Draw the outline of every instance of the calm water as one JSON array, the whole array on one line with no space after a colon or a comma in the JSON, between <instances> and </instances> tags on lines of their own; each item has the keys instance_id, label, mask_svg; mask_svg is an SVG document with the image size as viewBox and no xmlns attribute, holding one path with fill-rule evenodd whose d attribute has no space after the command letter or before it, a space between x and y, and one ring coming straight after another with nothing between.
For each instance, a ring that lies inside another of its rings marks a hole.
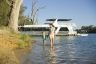
<instances>
[{"instance_id":1,"label":"calm water","mask_svg":"<svg viewBox=\"0 0 96 64\"><path fill-rule=\"evenodd\" d=\"M32 37L33 40L36 40L36 44L35 42L32 46L32 48L30 52L25 58L23 62L23 64L96 64L96 34L90 34L90 35L86 37L82 36L56 36L55 41L54 47L52 48L50 48L50 43L48 37L45 41L43 45L43 42L42 37Z\"/></svg>"}]
</instances>

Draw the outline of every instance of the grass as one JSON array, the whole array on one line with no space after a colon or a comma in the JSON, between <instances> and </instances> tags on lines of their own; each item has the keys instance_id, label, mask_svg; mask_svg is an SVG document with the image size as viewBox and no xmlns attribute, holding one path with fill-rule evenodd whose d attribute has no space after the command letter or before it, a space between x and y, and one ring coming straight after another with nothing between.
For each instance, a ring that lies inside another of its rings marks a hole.
<instances>
[{"instance_id":1,"label":"grass","mask_svg":"<svg viewBox=\"0 0 96 64\"><path fill-rule=\"evenodd\" d=\"M15 55L13 51L9 49L0 48L0 64L19 64L19 62Z\"/></svg>"},{"instance_id":2,"label":"grass","mask_svg":"<svg viewBox=\"0 0 96 64\"><path fill-rule=\"evenodd\" d=\"M4 28L0 29L0 64L19 64L19 62L15 55L14 51L13 50L17 48L20 48L18 49L29 47L31 44L31 39L28 35L24 34L17 34L10 31L11 30L5 27L2 27Z\"/></svg>"},{"instance_id":3,"label":"grass","mask_svg":"<svg viewBox=\"0 0 96 64\"><path fill-rule=\"evenodd\" d=\"M9 48L23 48L27 47L31 45L31 37L25 34L21 34L19 33L17 34L12 32L7 28L2 29L4 30L0 30L0 47Z\"/></svg>"},{"instance_id":4,"label":"grass","mask_svg":"<svg viewBox=\"0 0 96 64\"><path fill-rule=\"evenodd\" d=\"M18 48L23 48L27 47L31 45L31 37L27 36L29 35L23 34L19 34L19 39L20 39L18 43L17 42Z\"/></svg>"}]
</instances>

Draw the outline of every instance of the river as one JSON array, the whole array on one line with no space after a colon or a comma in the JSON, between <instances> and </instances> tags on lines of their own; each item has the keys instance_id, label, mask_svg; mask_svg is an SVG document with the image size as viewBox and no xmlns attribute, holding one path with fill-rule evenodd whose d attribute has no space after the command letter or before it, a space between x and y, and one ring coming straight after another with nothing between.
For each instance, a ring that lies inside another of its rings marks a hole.
<instances>
[{"instance_id":1,"label":"river","mask_svg":"<svg viewBox=\"0 0 96 64\"><path fill-rule=\"evenodd\" d=\"M43 41L42 37L38 36L32 37L32 39L36 41L36 42L32 44L32 47L30 51L26 56L22 62L24 64L96 64L96 34L90 34L87 36L56 36L55 39L55 43L53 48L50 48L50 42L48 38L44 41Z\"/></svg>"}]
</instances>

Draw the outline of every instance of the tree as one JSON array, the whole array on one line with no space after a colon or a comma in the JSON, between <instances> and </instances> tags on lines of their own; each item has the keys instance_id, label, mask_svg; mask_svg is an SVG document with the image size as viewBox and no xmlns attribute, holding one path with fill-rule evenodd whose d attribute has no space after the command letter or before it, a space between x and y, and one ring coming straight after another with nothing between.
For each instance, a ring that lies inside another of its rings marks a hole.
<instances>
[{"instance_id":1,"label":"tree","mask_svg":"<svg viewBox=\"0 0 96 64\"><path fill-rule=\"evenodd\" d=\"M31 22L34 24L38 23L37 16L37 14L39 10L44 8L46 6L41 7L37 7L37 0L32 0L32 9L31 18Z\"/></svg>"},{"instance_id":2,"label":"tree","mask_svg":"<svg viewBox=\"0 0 96 64\"><path fill-rule=\"evenodd\" d=\"M24 25L24 23L26 19L27 18L23 15L25 10L26 10L26 8L22 3L19 14L18 25L21 26L19 25Z\"/></svg>"},{"instance_id":3,"label":"tree","mask_svg":"<svg viewBox=\"0 0 96 64\"><path fill-rule=\"evenodd\" d=\"M18 32L18 20L20 8L21 5L23 0L11 0L11 4L8 0L5 1L10 5L10 9L9 20L9 25L8 25L10 29L11 29L15 32Z\"/></svg>"},{"instance_id":4,"label":"tree","mask_svg":"<svg viewBox=\"0 0 96 64\"><path fill-rule=\"evenodd\" d=\"M32 10L31 17L31 21L34 25L36 22L36 18L37 20L36 16L38 9L36 7L37 1L36 0L32 0Z\"/></svg>"},{"instance_id":5,"label":"tree","mask_svg":"<svg viewBox=\"0 0 96 64\"><path fill-rule=\"evenodd\" d=\"M80 32L89 33L96 33L96 26L92 25L88 25L90 26L82 26L80 30L79 29Z\"/></svg>"},{"instance_id":6,"label":"tree","mask_svg":"<svg viewBox=\"0 0 96 64\"><path fill-rule=\"evenodd\" d=\"M28 25L32 25L33 24L30 20L32 19L26 16L21 16L23 17L19 19L19 23L18 24L19 26Z\"/></svg>"},{"instance_id":7,"label":"tree","mask_svg":"<svg viewBox=\"0 0 96 64\"><path fill-rule=\"evenodd\" d=\"M10 22L8 22L10 14L8 13L10 13L12 0L0 0L0 26L8 26L8 23ZM19 25L25 21L26 20L24 15L23 14L26 8L23 4L22 4L20 8L19 17L18 21L19 23L18 22Z\"/></svg>"},{"instance_id":8,"label":"tree","mask_svg":"<svg viewBox=\"0 0 96 64\"><path fill-rule=\"evenodd\" d=\"M25 6L21 5L20 11L19 14L19 18L18 22L19 20L18 24L19 26L28 25L32 25L33 23L32 21L31 23L31 18L30 18L28 14L28 16L24 16L23 14L26 8Z\"/></svg>"}]
</instances>

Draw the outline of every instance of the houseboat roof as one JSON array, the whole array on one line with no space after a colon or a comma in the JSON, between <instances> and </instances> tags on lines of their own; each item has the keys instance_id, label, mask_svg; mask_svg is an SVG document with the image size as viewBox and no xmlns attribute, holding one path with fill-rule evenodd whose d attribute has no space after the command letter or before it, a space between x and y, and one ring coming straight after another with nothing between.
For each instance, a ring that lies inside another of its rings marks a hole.
<instances>
[{"instance_id":1,"label":"houseboat roof","mask_svg":"<svg viewBox=\"0 0 96 64\"><path fill-rule=\"evenodd\" d=\"M71 21L73 19L57 19L57 21ZM56 19L46 19L46 21L56 21Z\"/></svg>"}]
</instances>

